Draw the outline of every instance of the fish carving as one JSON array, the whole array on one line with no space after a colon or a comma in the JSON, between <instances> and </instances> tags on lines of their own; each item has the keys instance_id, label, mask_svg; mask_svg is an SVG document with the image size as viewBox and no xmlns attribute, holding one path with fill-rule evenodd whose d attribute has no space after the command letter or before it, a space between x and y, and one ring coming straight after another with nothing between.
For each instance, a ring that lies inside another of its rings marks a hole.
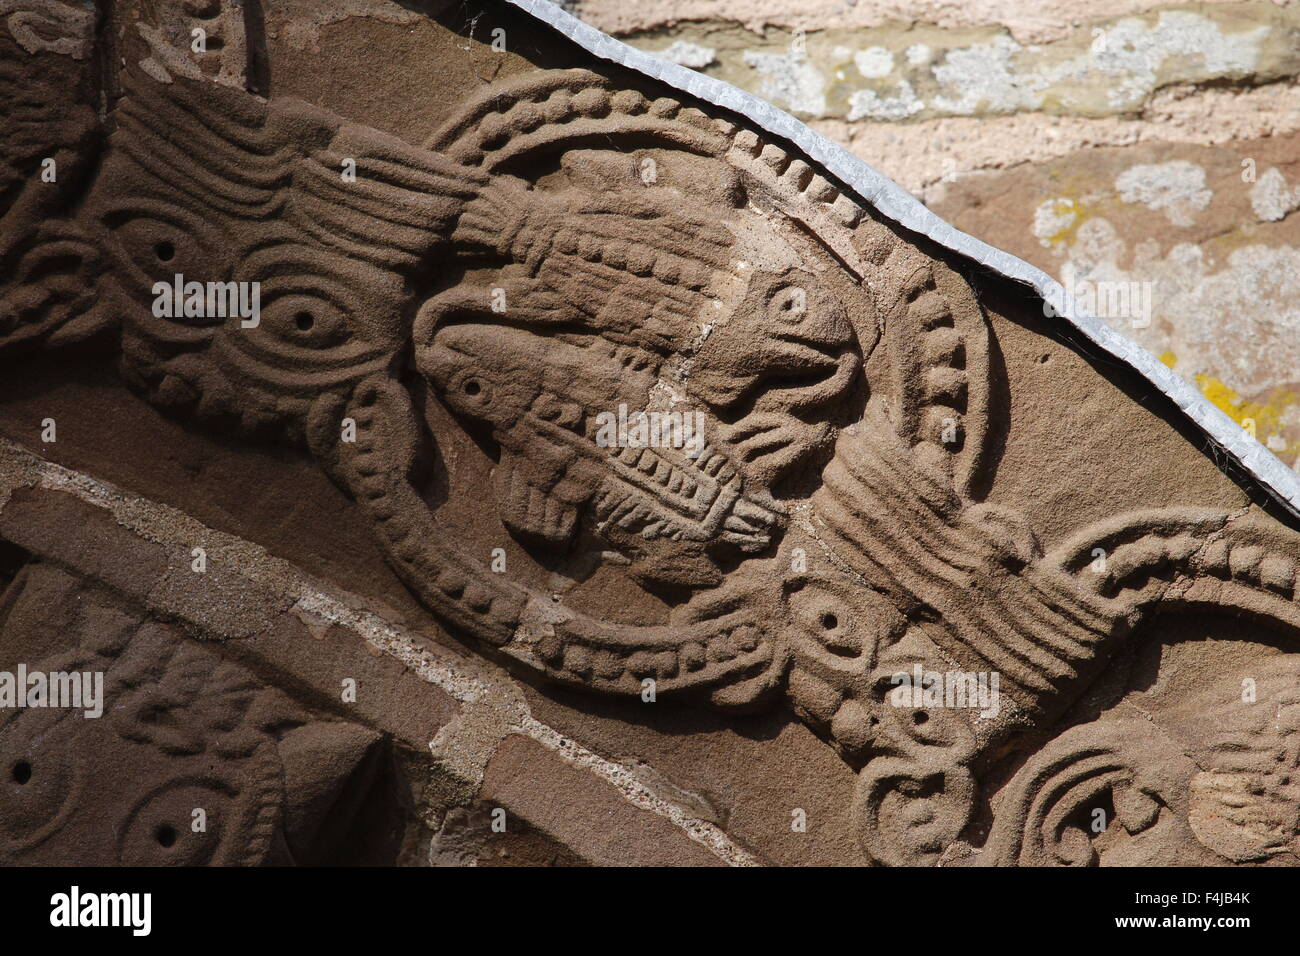
<instances>
[{"instance_id":1,"label":"fish carving","mask_svg":"<svg viewBox=\"0 0 1300 956\"><path fill-rule=\"evenodd\" d=\"M298 100L249 92L248 42L228 42L203 72L165 39L187 33L180 4L162 3L150 28L148 68L125 67L101 138L51 123L32 134L80 154L87 173L77 198L54 211L5 194L0 358L94 340L115 351L123 378L146 399L186 423L249 442L285 442L311 455L363 513L392 568L449 630L559 684L610 695L694 699L724 710L756 709L783 698L860 773L855 806L863 848L876 863L929 864L971 839L989 765L1059 719L1155 613L1184 607L1247 614L1281 634L1300 635L1296 596L1300 535L1266 515L1177 506L1119 514L1044 546L1037 516L988 497L1000 461L995 429L996 346L968 264L901 230L778 137L671 90L583 69L531 69L485 84L422 143L411 143ZM473 494L539 567L577 550L662 598L663 619L641 625L487 567L484 550L456 537L424 492L436 454L462 440L477 445L491 469L490 485ZM1275 856L1293 829L1286 801L1223 815L1246 783L1228 766L1195 778L1190 825L1198 840L1237 861ZM915 668L998 672L1005 699L996 718L891 704L890 679ZM149 290L180 275L261 283L261 321L155 315ZM691 415L692 431L665 443L607 427L628 415ZM1089 847L1044 850L1008 833L999 862L1093 860ZM1127 820L1140 829L1150 811L1146 781L1115 771ZM41 151L24 142L3 157L26 170ZM1035 814L1036 784L1017 783L1018 812ZM1110 556L1104 573L1090 567L1097 548Z\"/></svg>"}]
</instances>

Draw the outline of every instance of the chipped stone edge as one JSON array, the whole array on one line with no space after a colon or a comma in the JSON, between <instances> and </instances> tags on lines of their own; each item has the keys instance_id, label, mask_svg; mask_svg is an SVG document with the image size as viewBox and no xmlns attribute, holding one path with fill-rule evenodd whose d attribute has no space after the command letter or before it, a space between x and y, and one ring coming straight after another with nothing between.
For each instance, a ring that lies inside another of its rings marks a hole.
<instances>
[{"instance_id":1,"label":"chipped stone edge","mask_svg":"<svg viewBox=\"0 0 1300 956\"><path fill-rule=\"evenodd\" d=\"M546 24L593 55L644 74L700 100L741 115L768 132L790 142L844 183L862 200L899 226L926 237L1004 278L1030 287L1058 314L1096 346L1134 370L1175 403L1185 415L1296 517L1300 517L1300 476L1151 353L1083 309L1053 277L1021 259L956 229L887 177L781 109L727 83L634 48L575 18L550 0L504 0Z\"/></svg>"},{"instance_id":2,"label":"chipped stone edge","mask_svg":"<svg viewBox=\"0 0 1300 956\"><path fill-rule=\"evenodd\" d=\"M69 494L106 511L131 533L157 543L190 546L195 539L231 547L230 555L241 564L232 570L261 587L277 591L293 609L352 631L374 649L393 658L423 680L438 687L474 713L466 715L493 739L473 742L486 745L482 759L454 768L479 779L497 745L512 733L529 737L570 765L586 770L614 788L632 806L665 818L729 866L760 866L762 861L734 841L714 823L697 817L643 785L627 767L607 760L534 717L514 682L490 672L480 661L460 659L347 599L346 594L330 591L295 566L253 545L247 554L240 538L211 529L170 507L123 491L110 483L54 463L9 440L0 437L0 513L5 509L15 489L35 487ZM435 759L446 756L447 747L457 745L440 734L428 746ZM181 542L163 530L174 527L193 537Z\"/></svg>"}]
</instances>

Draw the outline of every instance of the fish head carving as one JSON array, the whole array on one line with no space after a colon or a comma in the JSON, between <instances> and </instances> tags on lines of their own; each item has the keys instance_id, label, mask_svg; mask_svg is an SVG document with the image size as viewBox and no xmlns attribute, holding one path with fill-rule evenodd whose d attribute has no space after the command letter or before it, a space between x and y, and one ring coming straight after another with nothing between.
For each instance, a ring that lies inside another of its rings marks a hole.
<instances>
[{"instance_id":1,"label":"fish head carving","mask_svg":"<svg viewBox=\"0 0 1300 956\"><path fill-rule=\"evenodd\" d=\"M828 455L844 408L863 390L862 355L878 338L871 298L827 250L776 213L763 182L742 177L710 131L693 152L669 141L690 127L660 122L661 147L628 149L564 148L563 122L522 129L519 139L545 142L553 152L525 153L543 173L528 174L519 153L466 206L454 230L454 260L444 287L422 304L413 327L413 363L464 428L490 439L496 501L506 527L523 542L563 552L586 527L597 542L632 559L630 574L646 584L715 586L738 555L758 555L774 544L784 524L783 481ZM641 117L632 98L621 118L613 112L616 93L596 115L612 124Z\"/></svg>"}]
</instances>

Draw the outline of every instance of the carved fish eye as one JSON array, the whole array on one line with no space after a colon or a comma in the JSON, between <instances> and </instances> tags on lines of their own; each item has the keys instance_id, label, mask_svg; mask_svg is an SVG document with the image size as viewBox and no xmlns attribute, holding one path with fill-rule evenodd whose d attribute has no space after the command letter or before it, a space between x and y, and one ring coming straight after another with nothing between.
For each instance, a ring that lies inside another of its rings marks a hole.
<instances>
[{"instance_id":1,"label":"carved fish eye","mask_svg":"<svg viewBox=\"0 0 1300 956\"><path fill-rule=\"evenodd\" d=\"M155 281L171 280L176 273L184 274L187 280L222 281L227 278L228 264L217 251L223 244L215 234L213 227L198 220L177 205L143 198L132 198L112 207L101 216L101 222L110 231L112 239L108 244L123 266L122 273L129 276L140 292L148 293Z\"/></svg>"},{"instance_id":2,"label":"carved fish eye","mask_svg":"<svg viewBox=\"0 0 1300 956\"><path fill-rule=\"evenodd\" d=\"M806 288L792 284L780 287L774 292L769 301L768 313L770 317L785 324L796 324L802 321L808 312L808 294Z\"/></svg>"},{"instance_id":3,"label":"carved fish eye","mask_svg":"<svg viewBox=\"0 0 1300 956\"><path fill-rule=\"evenodd\" d=\"M56 749L49 747L47 737L60 716L57 711L17 711L7 722L0 722L0 739L5 743L0 748L0 851L18 849L38 843L57 828L73 803L79 777L75 753L76 743L67 739Z\"/></svg>"},{"instance_id":4,"label":"carved fish eye","mask_svg":"<svg viewBox=\"0 0 1300 956\"><path fill-rule=\"evenodd\" d=\"M451 381L449 391L459 404L468 410L481 412L492 404L495 391L491 382L482 376L476 369L470 368L462 371Z\"/></svg>"},{"instance_id":5,"label":"carved fish eye","mask_svg":"<svg viewBox=\"0 0 1300 956\"><path fill-rule=\"evenodd\" d=\"M223 781L184 778L171 781L147 794L132 810L120 837L119 856L122 863L129 865L200 865L221 857L236 846L222 846L238 836L239 801L237 791ZM202 810L202 828L195 831L196 810Z\"/></svg>"},{"instance_id":6,"label":"carved fish eye","mask_svg":"<svg viewBox=\"0 0 1300 956\"><path fill-rule=\"evenodd\" d=\"M338 344L348 339L350 332L344 303L340 302L332 289L295 288L274 280L261 285L261 325L265 332L297 347L320 348Z\"/></svg>"},{"instance_id":7,"label":"carved fish eye","mask_svg":"<svg viewBox=\"0 0 1300 956\"><path fill-rule=\"evenodd\" d=\"M804 587L791 597L791 606L794 612L794 622L804 636L838 659L851 660L875 655L874 641L866 640L863 631L871 632L871 627L863 628L855 626L855 615L842 596L833 589L817 584L810 587Z\"/></svg>"}]
</instances>

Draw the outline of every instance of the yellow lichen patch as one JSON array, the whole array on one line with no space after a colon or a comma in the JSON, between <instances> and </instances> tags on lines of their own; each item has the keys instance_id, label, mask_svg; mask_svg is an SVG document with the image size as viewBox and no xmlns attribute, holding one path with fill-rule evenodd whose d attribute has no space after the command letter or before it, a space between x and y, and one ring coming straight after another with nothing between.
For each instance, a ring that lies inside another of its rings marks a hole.
<instances>
[{"instance_id":1,"label":"yellow lichen patch","mask_svg":"<svg viewBox=\"0 0 1300 956\"><path fill-rule=\"evenodd\" d=\"M1208 400L1266 445L1277 452L1288 448L1283 431L1283 415L1289 407L1300 403L1300 394L1284 389L1275 389L1263 401L1257 402L1244 399L1223 382L1211 376L1199 374L1195 378L1198 386ZM1170 364L1165 357L1173 358L1172 353L1166 352L1162 359Z\"/></svg>"},{"instance_id":2,"label":"yellow lichen patch","mask_svg":"<svg viewBox=\"0 0 1300 956\"><path fill-rule=\"evenodd\" d=\"M1171 369L1175 368L1177 360L1176 355L1171 351L1167 350L1159 356L1161 362Z\"/></svg>"},{"instance_id":3,"label":"yellow lichen patch","mask_svg":"<svg viewBox=\"0 0 1300 956\"><path fill-rule=\"evenodd\" d=\"M1061 196L1052 200L1046 217L1041 213L1037 224L1041 230L1043 222L1048 222L1050 231L1044 230L1045 234L1040 234L1044 244L1050 248L1072 245L1078 229L1089 216L1089 213L1081 202L1069 197Z\"/></svg>"}]
</instances>

